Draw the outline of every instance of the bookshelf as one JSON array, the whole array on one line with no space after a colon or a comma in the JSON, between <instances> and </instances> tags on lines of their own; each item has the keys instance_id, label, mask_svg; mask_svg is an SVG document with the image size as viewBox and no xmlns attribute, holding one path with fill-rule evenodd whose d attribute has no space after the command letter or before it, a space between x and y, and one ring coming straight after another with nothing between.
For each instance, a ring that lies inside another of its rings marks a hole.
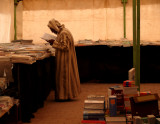
<instances>
[{"instance_id":1,"label":"bookshelf","mask_svg":"<svg viewBox=\"0 0 160 124\"><path fill-rule=\"evenodd\" d=\"M5 115L8 111L9 113L9 111L13 106L14 105L8 107L8 109L4 110L2 110L2 112L0 114L0 118L2 118L4 114Z\"/></svg>"}]
</instances>

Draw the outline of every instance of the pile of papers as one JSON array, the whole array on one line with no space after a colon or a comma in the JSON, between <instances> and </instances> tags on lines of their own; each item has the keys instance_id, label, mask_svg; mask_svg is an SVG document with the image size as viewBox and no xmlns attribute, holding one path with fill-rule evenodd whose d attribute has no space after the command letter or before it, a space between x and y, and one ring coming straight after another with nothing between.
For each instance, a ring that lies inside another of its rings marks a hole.
<instances>
[{"instance_id":1,"label":"pile of papers","mask_svg":"<svg viewBox=\"0 0 160 124\"><path fill-rule=\"evenodd\" d=\"M28 44L12 43L0 43L0 61L11 61L13 63L18 63L31 64L33 63L37 61L35 60L40 60L48 57L56 55L55 54L55 49L47 43L45 44Z\"/></svg>"}]
</instances>

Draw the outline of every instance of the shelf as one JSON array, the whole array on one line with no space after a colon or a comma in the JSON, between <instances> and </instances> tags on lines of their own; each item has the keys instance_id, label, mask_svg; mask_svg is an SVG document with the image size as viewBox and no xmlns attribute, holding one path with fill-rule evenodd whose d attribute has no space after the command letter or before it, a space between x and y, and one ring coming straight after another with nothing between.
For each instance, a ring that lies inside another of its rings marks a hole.
<instances>
[{"instance_id":1,"label":"shelf","mask_svg":"<svg viewBox=\"0 0 160 124\"><path fill-rule=\"evenodd\" d=\"M10 106L9 107L7 110L2 110L2 112L0 114L0 118L4 116L2 115L5 115L8 111L9 113L9 111L13 106L14 105Z\"/></svg>"}]
</instances>

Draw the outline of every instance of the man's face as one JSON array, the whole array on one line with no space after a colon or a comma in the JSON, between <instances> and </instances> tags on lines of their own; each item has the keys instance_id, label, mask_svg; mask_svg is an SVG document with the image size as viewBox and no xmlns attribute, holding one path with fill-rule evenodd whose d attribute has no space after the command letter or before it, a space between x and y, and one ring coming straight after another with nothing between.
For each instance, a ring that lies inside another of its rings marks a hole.
<instances>
[{"instance_id":1,"label":"man's face","mask_svg":"<svg viewBox=\"0 0 160 124\"><path fill-rule=\"evenodd\" d=\"M51 28L50 29L53 33L57 34L58 32Z\"/></svg>"}]
</instances>

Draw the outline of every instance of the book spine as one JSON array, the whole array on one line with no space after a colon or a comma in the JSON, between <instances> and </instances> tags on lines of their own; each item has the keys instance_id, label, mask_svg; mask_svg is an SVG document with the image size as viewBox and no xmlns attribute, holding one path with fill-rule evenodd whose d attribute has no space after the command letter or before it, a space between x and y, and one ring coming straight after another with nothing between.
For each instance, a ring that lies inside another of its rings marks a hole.
<instances>
[{"instance_id":1,"label":"book spine","mask_svg":"<svg viewBox=\"0 0 160 124\"><path fill-rule=\"evenodd\" d=\"M104 116L83 116L83 120L105 120Z\"/></svg>"},{"instance_id":2,"label":"book spine","mask_svg":"<svg viewBox=\"0 0 160 124\"><path fill-rule=\"evenodd\" d=\"M87 116L105 116L105 113L85 113L82 115Z\"/></svg>"},{"instance_id":3,"label":"book spine","mask_svg":"<svg viewBox=\"0 0 160 124\"><path fill-rule=\"evenodd\" d=\"M114 96L110 96L109 99L109 108L110 116L116 116L117 114L117 105L116 96L112 97Z\"/></svg>"},{"instance_id":4,"label":"book spine","mask_svg":"<svg viewBox=\"0 0 160 124\"><path fill-rule=\"evenodd\" d=\"M84 105L84 109L93 109L104 110L105 108L104 103L85 103Z\"/></svg>"}]
</instances>

